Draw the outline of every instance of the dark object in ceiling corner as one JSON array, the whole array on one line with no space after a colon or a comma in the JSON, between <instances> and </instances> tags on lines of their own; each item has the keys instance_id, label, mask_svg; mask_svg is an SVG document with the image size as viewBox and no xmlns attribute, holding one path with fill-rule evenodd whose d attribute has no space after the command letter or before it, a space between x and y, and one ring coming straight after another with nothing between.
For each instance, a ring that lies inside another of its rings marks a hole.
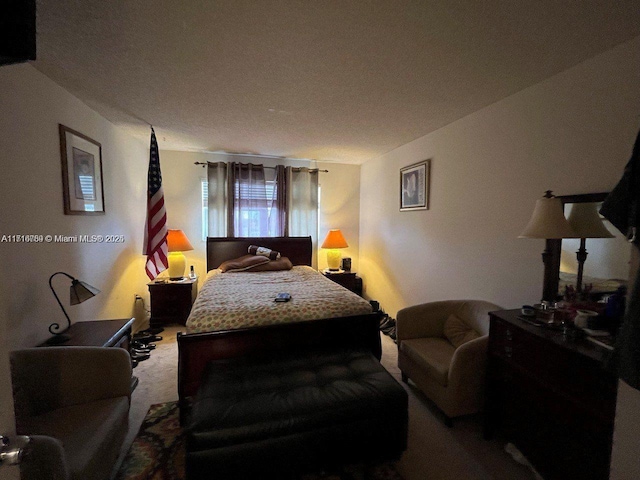
<instances>
[{"instance_id":1,"label":"dark object in ceiling corner","mask_svg":"<svg viewBox=\"0 0 640 480\"><path fill-rule=\"evenodd\" d=\"M36 0L9 0L1 7L0 22L0 65L5 65L23 62L36 59Z\"/></svg>"}]
</instances>

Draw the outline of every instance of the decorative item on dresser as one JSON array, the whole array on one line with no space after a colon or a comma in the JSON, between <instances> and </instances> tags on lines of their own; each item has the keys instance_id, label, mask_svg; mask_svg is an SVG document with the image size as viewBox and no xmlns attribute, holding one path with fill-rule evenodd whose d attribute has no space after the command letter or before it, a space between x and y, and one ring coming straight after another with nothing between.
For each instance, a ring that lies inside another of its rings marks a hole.
<instances>
[{"instance_id":1,"label":"decorative item on dresser","mask_svg":"<svg viewBox=\"0 0 640 480\"><path fill-rule=\"evenodd\" d=\"M569 223L580 239L580 247L577 253L578 267L576 289L578 293L582 292L584 264L588 254L586 250L586 238L614 238L614 235L610 233L603 223L598 212L598 202L587 202L585 203L576 203L571 206L571 210L568 219Z\"/></svg>"},{"instance_id":2,"label":"decorative item on dresser","mask_svg":"<svg viewBox=\"0 0 640 480\"><path fill-rule=\"evenodd\" d=\"M362 278L358 276L355 272L340 271L336 272L328 271L323 271L323 275L329 279L341 285L351 291L362 297L363 291L363 287Z\"/></svg>"},{"instance_id":3,"label":"decorative item on dresser","mask_svg":"<svg viewBox=\"0 0 640 480\"><path fill-rule=\"evenodd\" d=\"M193 304L197 295L197 277L193 278L185 278L179 281L149 282L148 286L150 294L151 307L151 312L150 325L154 327L173 323L185 325Z\"/></svg>"},{"instance_id":4,"label":"decorative item on dresser","mask_svg":"<svg viewBox=\"0 0 640 480\"><path fill-rule=\"evenodd\" d=\"M538 472L547 480L583 479L604 480L609 478L609 471L617 392L617 378L605 368L610 351L575 335L567 335L565 331L548 329L533 325L521 319L521 310L491 311L487 375L485 417L485 436L489 437L498 429L517 446Z\"/></svg>"},{"instance_id":5,"label":"decorative item on dresser","mask_svg":"<svg viewBox=\"0 0 640 480\"><path fill-rule=\"evenodd\" d=\"M560 259L553 254L554 240L565 238L578 238L576 234L564 216L562 201L553 195L551 190L547 190L543 197L537 200L534 211L527 225L518 238L525 238L546 239L546 247L542 255L545 271L542 300L555 301L557 296L557 272L559 271ZM551 286L555 274L555 291Z\"/></svg>"}]
</instances>

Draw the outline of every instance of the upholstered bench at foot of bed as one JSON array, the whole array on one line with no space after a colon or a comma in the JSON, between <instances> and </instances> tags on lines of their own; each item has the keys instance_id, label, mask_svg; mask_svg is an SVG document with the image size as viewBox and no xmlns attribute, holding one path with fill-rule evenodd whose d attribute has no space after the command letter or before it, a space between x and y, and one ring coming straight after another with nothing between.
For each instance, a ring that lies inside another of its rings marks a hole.
<instances>
[{"instance_id":1,"label":"upholstered bench at foot of bed","mask_svg":"<svg viewBox=\"0 0 640 480\"><path fill-rule=\"evenodd\" d=\"M406 447L407 431L407 393L369 352L316 352L272 359L233 359L211 362L208 366L187 425L187 449L186 466L188 479L211 478L219 479L240 478L285 478L302 473L334 468L353 463L369 463L397 459Z\"/></svg>"}]
</instances>

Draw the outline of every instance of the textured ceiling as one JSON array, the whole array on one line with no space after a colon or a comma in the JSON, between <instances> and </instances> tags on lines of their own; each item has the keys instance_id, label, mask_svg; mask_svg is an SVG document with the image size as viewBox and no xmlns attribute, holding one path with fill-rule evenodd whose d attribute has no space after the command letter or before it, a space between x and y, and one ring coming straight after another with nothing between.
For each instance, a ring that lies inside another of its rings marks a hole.
<instances>
[{"instance_id":1,"label":"textured ceiling","mask_svg":"<svg viewBox=\"0 0 640 480\"><path fill-rule=\"evenodd\" d=\"M117 125L125 126L133 135L149 140L148 122L155 126L161 149L244 152L358 164L385 153L628 40L640 35L640 0L484 0L413 1L315 0L198 0L38 0L38 58L34 66Z\"/></svg>"}]
</instances>

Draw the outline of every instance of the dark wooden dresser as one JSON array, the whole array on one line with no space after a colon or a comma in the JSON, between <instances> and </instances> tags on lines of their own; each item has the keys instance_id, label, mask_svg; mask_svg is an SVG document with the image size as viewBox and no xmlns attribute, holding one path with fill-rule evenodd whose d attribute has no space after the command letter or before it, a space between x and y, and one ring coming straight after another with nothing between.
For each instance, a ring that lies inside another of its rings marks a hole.
<instances>
[{"instance_id":1,"label":"dark wooden dresser","mask_svg":"<svg viewBox=\"0 0 640 480\"><path fill-rule=\"evenodd\" d=\"M617 392L617 378L604 367L611 352L584 339L527 323L519 318L520 310L490 312L490 330L488 355L485 418L485 434L488 438L497 430L516 445L546 480L563 479L608 479L610 462Z\"/></svg>"}]
</instances>

